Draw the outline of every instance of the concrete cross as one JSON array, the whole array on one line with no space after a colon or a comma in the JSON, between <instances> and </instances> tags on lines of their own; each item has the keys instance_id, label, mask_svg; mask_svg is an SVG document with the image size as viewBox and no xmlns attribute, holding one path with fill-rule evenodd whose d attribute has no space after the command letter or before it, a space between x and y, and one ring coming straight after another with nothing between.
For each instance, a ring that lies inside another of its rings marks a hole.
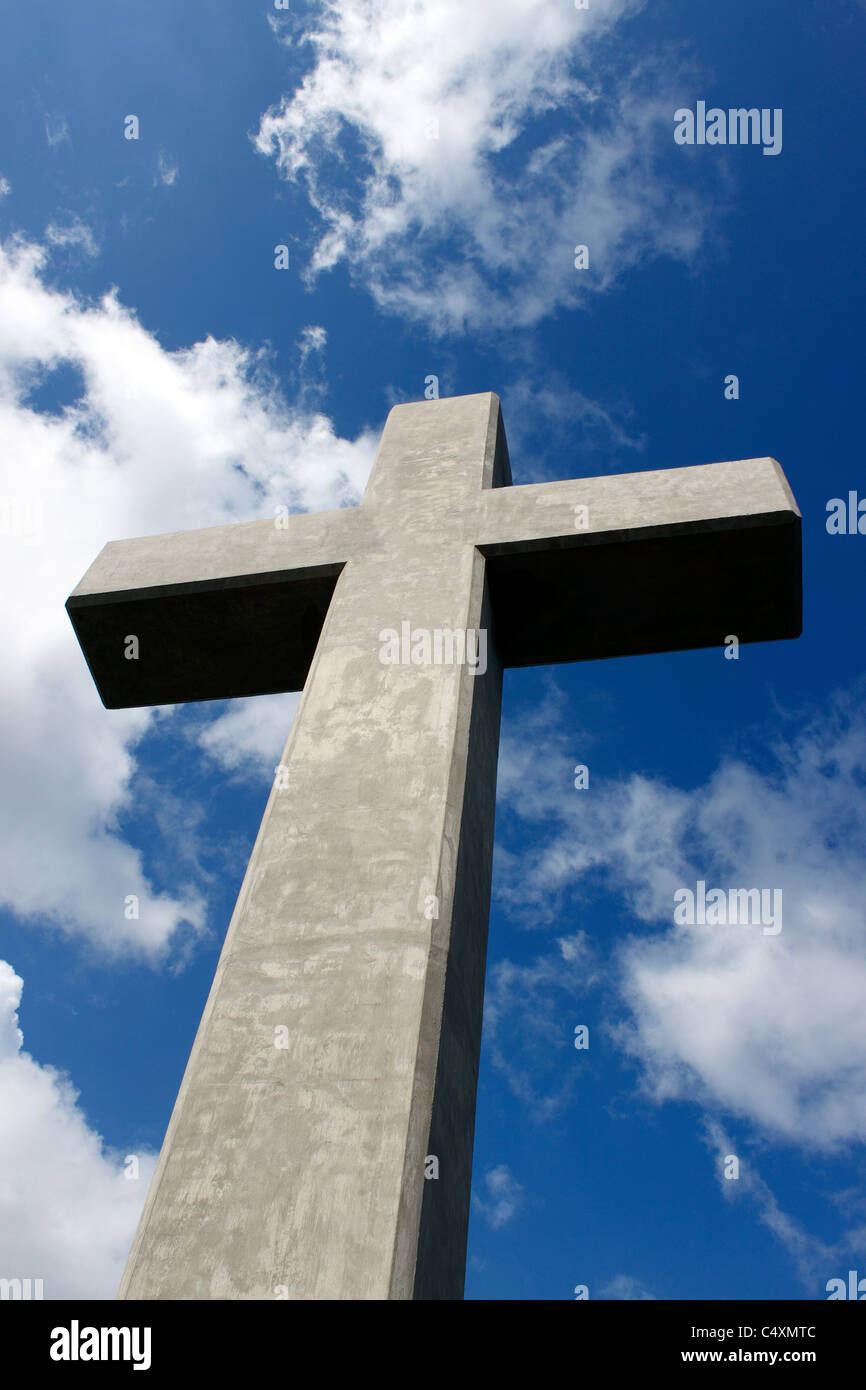
<instances>
[{"instance_id":1,"label":"concrete cross","mask_svg":"<svg viewBox=\"0 0 866 1390\"><path fill-rule=\"evenodd\" d=\"M120 1289L127 1299L458 1299L463 1289L491 873L502 667L553 663L795 637L801 629L800 515L781 469L772 458L513 487L497 396L482 394L397 406L390 413L362 503L354 508L108 543L69 600L67 609L103 701L111 709L301 689L303 695L263 817Z\"/></svg>"}]
</instances>

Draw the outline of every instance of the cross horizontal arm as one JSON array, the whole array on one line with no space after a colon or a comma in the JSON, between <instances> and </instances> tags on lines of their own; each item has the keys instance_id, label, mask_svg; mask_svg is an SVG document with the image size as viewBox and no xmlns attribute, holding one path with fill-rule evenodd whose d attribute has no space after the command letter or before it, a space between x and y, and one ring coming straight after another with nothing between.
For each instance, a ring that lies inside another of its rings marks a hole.
<instances>
[{"instance_id":1,"label":"cross horizontal arm","mask_svg":"<svg viewBox=\"0 0 866 1390\"><path fill-rule=\"evenodd\" d=\"M744 642L797 637L802 622L800 514L779 464L769 457L691 467L489 490L480 495L478 545L487 558L497 642L505 666L525 666L722 645L729 634Z\"/></svg>"},{"instance_id":2,"label":"cross horizontal arm","mask_svg":"<svg viewBox=\"0 0 866 1390\"><path fill-rule=\"evenodd\" d=\"M111 709L278 692L303 687L340 570L357 545L361 513L356 507L333 512L293 514L271 521L256 521L107 543L65 605L103 703ZM138 637L139 660L124 659L124 644L129 635Z\"/></svg>"}]
</instances>

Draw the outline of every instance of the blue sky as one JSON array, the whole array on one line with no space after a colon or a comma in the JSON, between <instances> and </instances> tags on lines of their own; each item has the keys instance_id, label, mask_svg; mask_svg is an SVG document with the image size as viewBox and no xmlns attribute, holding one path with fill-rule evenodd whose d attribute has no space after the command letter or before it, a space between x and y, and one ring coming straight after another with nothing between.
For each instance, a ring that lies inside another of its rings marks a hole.
<instances>
[{"instance_id":1,"label":"blue sky","mask_svg":"<svg viewBox=\"0 0 866 1390\"><path fill-rule=\"evenodd\" d=\"M827 501L865 487L862 434L864 4L755 6L544 0L266 4L88 4L6 14L0 57L0 555L5 583L0 688L0 1276L43 1277L46 1297L113 1297L296 702L295 695L155 711L103 710L62 605L105 541L359 501L388 408L421 397L432 373L442 394L500 393L516 483L773 455L782 463L804 517L805 613L802 639L743 648L736 663L717 649L507 673L467 1285L469 1299L627 1298L824 1298L827 1279L866 1267L866 1102L864 536L827 534ZM783 889L783 932L676 933L671 891L696 882ZM783 110L783 149L675 144L674 111L698 103ZM127 922L118 906L134 892L141 918ZM589 765L590 788L574 790L574 764ZM723 1179L724 1155L740 1157L740 1179ZM589 1051L571 1045L577 1024L590 1026ZM589 269L574 269L574 245L589 246ZM139 116L139 139L123 138L127 115ZM289 269L275 269L275 246L289 247ZM728 374L739 377L739 399L724 399Z\"/></svg>"}]
</instances>

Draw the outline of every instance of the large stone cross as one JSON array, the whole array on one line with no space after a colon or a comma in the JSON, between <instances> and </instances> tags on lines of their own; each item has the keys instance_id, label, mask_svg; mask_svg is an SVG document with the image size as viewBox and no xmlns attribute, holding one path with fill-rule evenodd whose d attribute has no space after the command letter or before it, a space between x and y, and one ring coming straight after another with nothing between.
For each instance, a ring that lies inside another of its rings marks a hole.
<instances>
[{"instance_id":1,"label":"large stone cross","mask_svg":"<svg viewBox=\"0 0 866 1390\"><path fill-rule=\"evenodd\" d=\"M498 397L482 394L397 406L390 413L362 503L355 508L108 543L66 604L103 702L112 709L304 689L248 866L119 1292L126 1299L425 1299L462 1298L489 906L502 668L693 648L795 637L800 633L800 516L784 475L772 458L513 487Z\"/></svg>"}]
</instances>

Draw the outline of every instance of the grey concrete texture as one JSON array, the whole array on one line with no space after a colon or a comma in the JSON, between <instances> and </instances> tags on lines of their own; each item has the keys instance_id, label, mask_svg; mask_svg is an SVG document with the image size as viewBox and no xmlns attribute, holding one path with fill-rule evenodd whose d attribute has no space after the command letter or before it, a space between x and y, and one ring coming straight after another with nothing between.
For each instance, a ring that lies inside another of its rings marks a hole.
<instances>
[{"instance_id":1,"label":"grey concrete texture","mask_svg":"<svg viewBox=\"0 0 866 1390\"><path fill-rule=\"evenodd\" d=\"M486 558L493 615L504 667L544 664L720 645L730 633L745 642L795 637L801 632L801 517L777 461L762 458L666 470L513 487L504 472L493 486L459 489L436 499L443 537L477 547ZM408 517L428 505L425 493L408 487L406 472L391 497L372 475L361 506L328 513L291 515L283 529L264 521L108 543L68 600L67 608L102 699L111 708L235 697L303 688L341 569L400 538ZM496 401L486 395L397 406L390 418L411 436L410 420L441 421L454 400ZM122 659L127 634L140 638L140 660ZM408 474L417 472L418 449L407 443ZM576 508L586 508L588 526L578 530Z\"/></svg>"},{"instance_id":2,"label":"grey concrete texture","mask_svg":"<svg viewBox=\"0 0 866 1390\"><path fill-rule=\"evenodd\" d=\"M423 1299L462 1298L491 876L502 666L716 643L794 636L800 631L800 516L778 464L767 459L513 488L498 398L489 393L394 407L360 507L291 519L285 531L266 521L114 543L105 548L66 605L101 693L109 706L220 696L304 675L303 695L283 757L289 785L271 791L121 1286L121 1299ZM415 629L486 629L490 635L484 675L463 664L383 665L379 634L406 621ZM237 673L263 636L293 647L292 660ZM140 663L124 661L117 634L135 632L141 614L148 625ZM438 1157L440 1178L424 1180L427 1154ZM576 529L574 507L588 507L588 528ZM306 615L291 625L294 600Z\"/></svg>"},{"instance_id":3,"label":"grey concrete texture","mask_svg":"<svg viewBox=\"0 0 866 1390\"><path fill-rule=\"evenodd\" d=\"M474 398L441 408L433 430L408 409L391 414L370 482L382 518L368 551L341 571L285 753L290 787L271 793L121 1288L121 1298L266 1299L285 1289L291 1299L409 1299L419 1281L433 1297L461 1297L481 1012L490 877L500 676L494 667L478 677L465 665L419 667L381 664L379 632L408 618L415 627L481 627L485 596L483 556L447 532L453 493L491 486L500 425L498 409L490 399ZM427 1268L417 1268L425 1167L434 1109L441 1129L439 1186L445 1213L426 1212ZM446 1102L435 1096L441 1037L460 1061ZM452 932L466 968L445 1000ZM277 1026L288 1028L288 1047L273 1045ZM472 811L463 815L466 784L475 788ZM425 915L430 897L438 898L438 917Z\"/></svg>"}]
</instances>

